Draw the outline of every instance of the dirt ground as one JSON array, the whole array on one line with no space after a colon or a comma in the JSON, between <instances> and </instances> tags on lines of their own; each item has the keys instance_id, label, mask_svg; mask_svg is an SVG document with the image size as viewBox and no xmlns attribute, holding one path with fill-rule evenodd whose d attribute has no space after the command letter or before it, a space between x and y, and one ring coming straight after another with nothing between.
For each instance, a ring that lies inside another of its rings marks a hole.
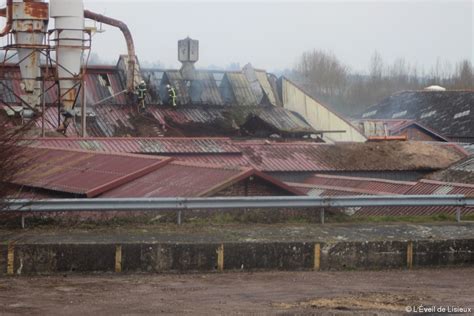
<instances>
[{"instance_id":1,"label":"dirt ground","mask_svg":"<svg viewBox=\"0 0 474 316\"><path fill-rule=\"evenodd\" d=\"M6 278L0 279L0 315L147 315L166 314L211 315L311 315L354 315L381 315L404 314L408 306L429 306L474 308L474 268L451 269L430 270L359 272L277 272L165 275L80 275Z\"/></svg>"}]
</instances>

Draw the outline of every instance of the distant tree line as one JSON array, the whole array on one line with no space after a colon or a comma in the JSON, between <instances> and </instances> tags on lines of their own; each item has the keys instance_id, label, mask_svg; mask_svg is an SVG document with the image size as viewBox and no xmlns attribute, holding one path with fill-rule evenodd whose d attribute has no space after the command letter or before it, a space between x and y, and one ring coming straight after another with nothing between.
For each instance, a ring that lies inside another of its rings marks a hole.
<instances>
[{"instance_id":1,"label":"distant tree line","mask_svg":"<svg viewBox=\"0 0 474 316\"><path fill-rule=\"evenodd\" d=\"M409 63L403 58L398 58L391 64L386 63L377 51L373 53L367 71L363 73L352 72L350 68L338 59L333 53L319 50L313 50L302 54L293 68L287 75L301 85L311 94L332 106L341 113L348 115L354 115L359 113L369 106L378 102L396 92L406 90L420 90L431 85L439 85L447 89L474 89L474 76L472 63L468 60L461 60L454 65L448 62L443 62L438 59L435 65L428 71Z\"/></svg>"}]
</instances>

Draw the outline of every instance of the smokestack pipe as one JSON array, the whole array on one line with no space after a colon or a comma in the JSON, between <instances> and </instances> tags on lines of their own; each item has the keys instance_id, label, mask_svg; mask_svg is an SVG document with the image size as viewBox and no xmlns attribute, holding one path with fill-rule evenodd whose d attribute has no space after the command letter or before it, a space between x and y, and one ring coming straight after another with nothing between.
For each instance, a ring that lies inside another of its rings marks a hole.
<instances>
[{"instance_id":1,"label":"smokestack pipe","mask_svg":"<svg viewBox=\"0 0 474 316\"><path fill-rule=\"evenodd\" d=\"M125 38L127 46L128 52L128 62L127 85L127 91L131 93L134 92L135 87L134 86L135 59L135 49L132 35L128 27L124 22L99 14L92 12L88 10L84 10L84 17L89 19L109 25L119 28L122 32Z\"/></svg>"},{"instance_id":2,"label":"smokestack pipe","mask_svg":"<svg viewBox=\"0 0 474 316\"><path fill-rule=\"evenodd\" d=\"M7 0L6 3L6 8L3 8L2 11L3 15L0 16L6 16L7 19L5 27L0 32L0 37L3 37L8 34L11 30L13 22L12 23L13 17L13 0Z\"/></svg>"}]
</instances>

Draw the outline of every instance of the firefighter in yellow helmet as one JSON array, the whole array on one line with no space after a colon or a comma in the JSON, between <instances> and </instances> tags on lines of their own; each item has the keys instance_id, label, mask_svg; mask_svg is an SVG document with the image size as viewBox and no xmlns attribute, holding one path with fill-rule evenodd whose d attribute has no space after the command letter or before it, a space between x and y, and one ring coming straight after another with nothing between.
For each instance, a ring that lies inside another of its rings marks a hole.
<instances>
[{"instance_id":1,"label":"firefighter in yellow helmet","mask_svg":"<svg viewBox=\"0 0 474 316\"><path fill-rule=\"evenodd\" d=\"M169 98L169 104L173 106L174 107L176 107L176 92L174 88L169 84L166 85L166 86Z\"/></svg>"}]
</instances>

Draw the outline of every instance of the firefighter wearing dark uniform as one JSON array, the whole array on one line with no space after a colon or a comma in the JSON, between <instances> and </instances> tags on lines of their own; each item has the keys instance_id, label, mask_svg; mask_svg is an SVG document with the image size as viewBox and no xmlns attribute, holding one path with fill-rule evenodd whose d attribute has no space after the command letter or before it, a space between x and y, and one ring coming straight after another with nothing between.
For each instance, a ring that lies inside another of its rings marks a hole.
<instances>
[{"instance_id":1,"label":"firefighter wearing dark uniform","mask_svg":"<svg viewBox=\"0 0 474 316\"><path fill-rule=\"evenodd\" d=\"M141 109L145 109L145 99L147 88L145 81L142 80L138 86L137 89L137 93L139 106Z\"/></svg>"},{"instance_id":2,"label":"firefighter wearing dark uniform","mask_svg":"<svg viewBox=\"0 0 474 316\"><path fill-rule=\"evenodd\" d=\"M176 92L174 88L171 85L167 84L166 87L168 92L169 100L169 104L173 106L174 107L176 107Z\"/></svg>"}]
</instances>

